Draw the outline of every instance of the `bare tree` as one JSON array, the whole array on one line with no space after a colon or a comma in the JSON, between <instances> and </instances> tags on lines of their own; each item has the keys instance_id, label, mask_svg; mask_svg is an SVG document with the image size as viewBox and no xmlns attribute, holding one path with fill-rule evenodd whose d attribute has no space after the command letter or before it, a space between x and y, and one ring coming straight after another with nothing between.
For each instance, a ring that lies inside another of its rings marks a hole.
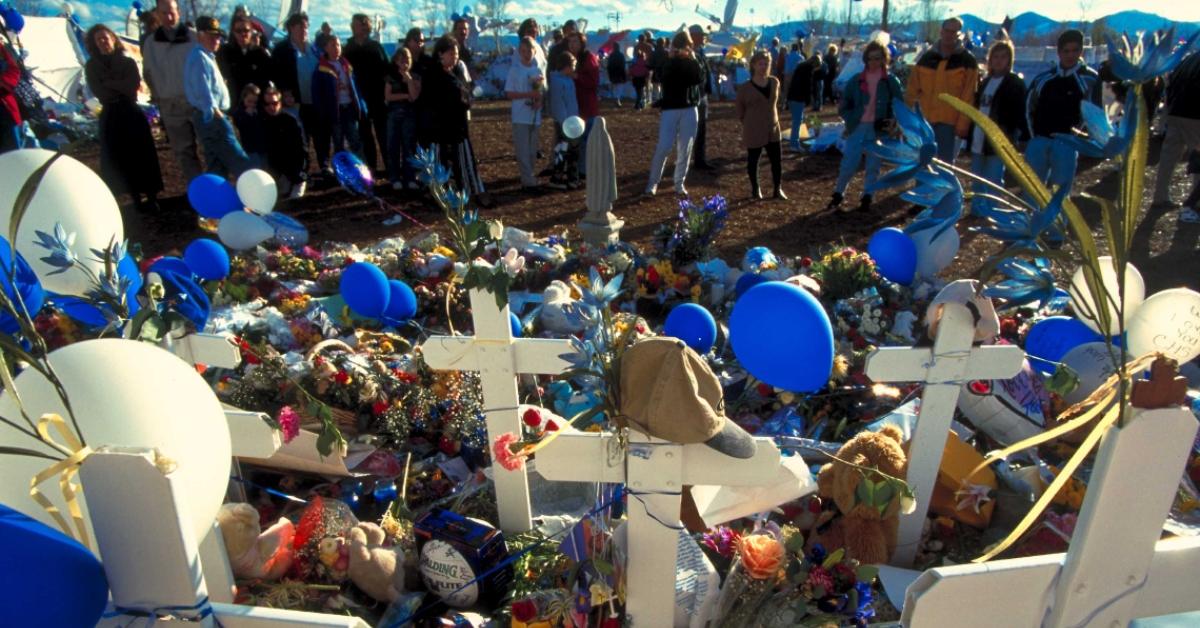
<instances>
[{"instance_id":1,"label":"bare tree","mask_svg":"<svg viewBox=\"0 0 1200 628\"><path fill-rule=\"evenodd\" d=\"M929 41L933 41L937 38L941 23L945 17L943 14L942 0L919 0L917 11L917 16L922 24L921 34L923 38Z\"/></svg>"},{"instance_id":2,"label":"bare tree","mask_svg":"<svg viewBox=\"0 0 1200 628\"><path fill-rule=\"evenodd\" d=\"M443 13L443 7L435 0L425 0L421 7L421 14L424 19L426 28L425 37L429 40L433 40L438 30L441 25L443 34L447 29L443 25L442 17Z\"/></svg>"},{"instance_id":3,"label":"bare tree","mask_svg":"<svg viewBox=\"0 0 1200 628\"><path fill-rule=\"evenodd\" d=\"M1077 0L1080 12L1080 18L1081 26L1090 19L1090 16L1095 5L1095 0Z\"/></svg>"}]
</instances>

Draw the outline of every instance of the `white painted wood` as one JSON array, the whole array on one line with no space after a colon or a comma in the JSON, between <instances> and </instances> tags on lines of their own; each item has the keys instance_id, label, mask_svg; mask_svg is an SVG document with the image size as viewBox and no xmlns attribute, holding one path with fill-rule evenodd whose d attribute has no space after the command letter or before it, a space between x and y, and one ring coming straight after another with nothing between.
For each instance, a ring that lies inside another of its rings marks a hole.
<instances>
[{"instance_id":1,"label":"white painted wood","mask_svg":"<svg viewBox=\"0 0 1200 628\"><path fill-rule=\"evenodd\" d=\"M919 417L909 445L909 463L907 479L916 494L916 509L908 515L901 515L898 533L898 545L891 562L899 567L911 565L915 557L939 470L947 433L954 415L962 382L978 379L1007 379L1018 374L1024 359L1024 350L1015 346L990 346L973 348L974 328L973 318L966 307L957 303L945 303L933 348L880 348L867 357L866 374L875 382L925 381Z\"/></svg>"},{"instance_id":2,"label":"white painted wood","mask_svg":"<svg viewBox=\"0 0 1200 628\"><path fill-rule=\"evenodd\" d=\"M1058 575L1067 557L1066 553L928 569L907 589L901 619L902 626L917 628L969 625L973 628L1033 628L1042 626L1049 613ZM1196 595L1196 583L1200 581L1200 537L1176 537L1157 542L1149 568L1147 581L1135 598L1132 617L1148 617L1185 612L1200 609L1200 600ZM1110 626L1093 621L1094 626Z\"/></svg>"},{"instance_id":3,"label":"white painted wood","mask_svg":"<svg viewBox=\"0 0 1200 628\"><path fill-rule=\"evenodd\" d=\"M230 433L232 452L234 457L268 458L275 454L283 444L281 432L267 424L268 417L265 413L241 410L223 404Z\"/></svg>"},{"instance_id":4,"label":"white painted wood","mask_svg":"<svg viewBox=\"0 0 1200 628\"><path fill-rule=\"evenodd\" d=\"M1055 594L1055 605L1047 625L1059 628L1080 625L1123 625L1132 619L1136 601L1145 583L1163 523L1169 512L1197 430L1197 421L1190 411L1180 408L1154 410L1133 410L1125 428L1111 428L1102 439L1092 477Z\"/></svg>"},{"instance_id":5,"label":"white painted wood","mask_svg":"<svg viewBox=\"0 0 1200 628\"><path fill-rule=\"evenodd\" d=\"M214 521L211 529L199 543L199 555L204 577L209 594L210 601L233 604L235 595L235 579L228 558L228 553L224 544L223 536L218 523Z\"/></svg>"},{"instance_id":6,"label":"white painted wood","mask_svg":"<svg viewBox=\"0 0 1200 628\"><path fill-rule=\"evenodd\" d=\"M81 476L87 497L92 524L110 589L110 611L119 608L148 612L158 608L195 606L205 599L218 599L209 590L201 564L201 550L193 535L183 501L175 498L188 489L179 485L174 476L155 467L153 449L101 447L81 464ZM213 615L188 625L213 626L216 620L231 628L272 628L286 626L365 628L366 624L359 618L242 606L212 602ZM121 614L102 620L99 625L106 627L140 625L147 618ZM196 617L195 612L171 611L179 617Z\"/></svg>"},{"instance_id":7,"label":"white painted wood","mask_svg":"<svg viewBox=\"0 0 1200 628\"><path fill-rule=\"evenodd\" d=\"M189 363L224 368L234 368L240 364L241 360L240 349L231 342L229 338L223 336L211 334L191 334L178 339L173 338L169 335L163 339L161 346Z\"/></svg>"},{"instance_id":8,"label":"white painted wood","mask_svg":"<svg viewBox=\"0 0 1200 628\"><path fill-rule=\"evenodd\" d=\"M537 454L538 472L547 479L559 481L626 483L628 491L628 541L626 619L629 626L656 627L675 626L675 574L682 485L754 486L773 482L781 465L780 451L770 439L757 437L757 453L749 460L739 460L721 454L702 444L678 445L630 430L627 452L619 452L615 435L572 432L564 433Z\"/></svg>"},{"instance_id":9,"label":"white painted wood","mask_svg":"<svg viewBox=\"0 0 1200 628\"><path fill-rule=\"evenodd\" d=\"M432 368L441 370L478 371L480 375L489 446L505 432L521 433L517 379L520 374L558 374L568 369L571 365L557 356L574 352L569 341L561 340L514 338L511 333L509 307L497 308L493 295L481 289L471 289L470 296L475 333L474 337L457 337L437 336L429 338L421 348L426 363ZM507 533L529 531L532 527L532 515L526 469L509 471L495 464L492 468L495 487L500 528Z\"/></svg>"}]
</instances>

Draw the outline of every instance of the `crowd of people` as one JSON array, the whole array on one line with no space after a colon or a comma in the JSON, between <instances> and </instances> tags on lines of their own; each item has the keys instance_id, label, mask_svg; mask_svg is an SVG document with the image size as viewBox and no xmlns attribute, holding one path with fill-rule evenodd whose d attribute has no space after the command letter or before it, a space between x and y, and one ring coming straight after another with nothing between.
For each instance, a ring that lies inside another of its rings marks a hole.
<instances>
[{"instance_id":1,"label":"crowd of people","mask_svg":"<svg viewBox=\"0 0 1200 628\"><path fill-rule=\"evenodd\" d=\"M493 203L479 172L470 126L474 87L469 21L457 18L446 35L429 44L420 28L411 28L390 58L372 33L372 20L359 13L350 20L351 37L343 41L325 25L314 39L305 13L292 14L284 23L285 37L270 49L254 19L236 11L226 31L215 18L204 16L182 24L176 0L158 0L142 43L142 74L113 30L100 23L86 32L86 84L103 105L99 121L102 175L116 193L129 193L140 210L153 211L164 183L150 126L137 103L138 86L145 79L177 165L186 181L206 172L234 178L249 168L265 169L277 178L281 195L303 197L311 175L333 179L331 156L341 150L354 153L398 191L420 189L411 160L419 147L432 148L460 187L485 208ZM863 169L866 189L878 178L882 162L869 146L897 133L896 106L917 107L935 131L938 159L952 163L966 149L974 175L1003 185L1004 165L978 127L939 97L946 93L977 106L1020 148L1037 176L1056 187L1071 185L1079 155L1054 137L1084 128L1080 104L1101 104L1102 83L1119 83L1082 61L1084 34L1068 29L1057 39L1058 63L1027 81L1013 71L1015 49L1003 36L990 45L983 66L963 44L961 19L951 18L942 23L940 38L916 60L903 84L893 72L890 47L872 39L861 50L861 66L844 42L806 56L801 45L775 41L749 58L750 78L735 88L735 113L741 127L751 199L764 198L758 179L761 156L766 152L772 177L772 198L784 200L782 108L791 114L788 148L802 153L801 128L806 115L832 102L844 123L842 158L829 206L841 209L850 180ZM522 21L503 91L511 105L512 146L523 192L538 193L543 175L552 189L578 189L586 176L586 143L599 110L602 69L617 95L626 82L633 86L635 109L659 108L659 133L643 194L656 195L669 157L674 153L673 192L685 196L689 169L710 169L706 147L708 108L716 80L705 49L708 32L696 24L667 39L642 32L628 57L617 45L594 51L573 20L563 24L546 50L536 19ZM1165 90L1165 136L1154 199L1156 204L1170 203L1170 176L1189 151L1189 172L1200 171L1200 54L1192 54L1169 80ZM19 63L9 48L0 44L0 151L20 146ZM553 124L555 138L548 167L539 173L539 130L544 120ZM1154 114L1163 86L1151 85L1144 92ZM865 191L856 208L869 210L873 196ZM1195 205L1200 195L1195 189L1184 204ZM843 66L862 69L838 78ZM567 127L581 119L582 130Z\"/></svg>"}]
</instances>

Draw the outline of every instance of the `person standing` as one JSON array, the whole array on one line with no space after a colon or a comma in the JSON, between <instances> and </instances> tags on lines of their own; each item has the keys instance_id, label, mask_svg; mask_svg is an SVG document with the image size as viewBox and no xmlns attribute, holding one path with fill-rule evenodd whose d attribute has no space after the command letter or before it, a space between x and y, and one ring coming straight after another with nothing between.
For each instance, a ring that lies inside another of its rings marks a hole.
<instances>
[{"instance_id":1,"label":"person standing","mask_svg":"<svg viewBox=\"0 0 1200 628\"><path fill-rule=\"evenodd\" d=\"M649 57L649 63L651 72L650 81L651 94L650 99L652 103L659 101L663 96L661 83L662 75L667 64L671 57L671 54L667 47L668 42L665 37L659 37L655 42L655 46Z\"/></svg>"},{"instance_id":2,"label":"person standing","mask_svg":"<svg viewBox=\"0 0 1200 628\"><path fill-rule=\"evenodd\" d=\"M620 46L620 42L614 42L612 51L609 55L606 62L606 69L613 93L615 97L617 108L621 107L621 97L624 85L628 81L627 64L627 59Z\"/></svg>"},{"instance_id":3,"label":"person standing","mask_svg":"<svg viewBox=\"0 0 1200 628\"><path fill-rule=\"evenodd\" d=\"M783 76L781 79L783 92L788 93L790 89L790 80L796 69L801 63L805 61L805 56L801 51L799 43L793 43L789 51L783 61Z\"/></svg>"},{"instance_id":4,"label":"person standing","mask_svg":"<svg viewBox=\"0 0 1200 628\"><path fill-rule=\"evenodd\" d=\"M1154 200L1155 205L1173 205L1170 196L1170 183L1176 166L1187 151L1192 152L1200 150L1200 53L1193 52L1172 72L1167 90L1166 125L1167 129L1161 149L1155 187Z\"/></svg>"},{"instance_id":5,"label":"person standing","mask_svg":"<svg viewBox=\"0 0 1200 628\"><path fill-rule=\"evenodd\" d=\"M293 199L302 197L305 193L307 184L306 161L307 147L301 127L297 118L283 111L283 96L279 89L272 85L265 89L262 95L262 105L264 116L262 120L267 152L267 170L277 178L277 185L280 193Z\"/></svg>"},{"instance_id":6,"label":"person standing","mask_svg":"<svg viewBox=\"0 0 1200 628\"><path fill-rule=\"evenodd\" d=\"M251 167L247 156L235 135L233 127L226 113L231 107L230 96L224 79L217 65L215 54L225 36L216 19L208 16L199 16L196 21L196 36L198 43L186 59L183 75L183 84L187 101L193 109L192 118L204 150L208 172L223 176L235 178Z\"/></svg>"},{"instance_id":7,"label":"person standing","mask_svg":"<svg viewBox=\"0 0 1200 628\"><path fill-rule=\"evenodd\" d=\"M232 40L222 45L217 54L218 66L226 79L228 92L232 95L242 94L248 85L254 85L260 89L265 89L270 81L272 61L269 53L257 44L254 37L255 31L252 20L243 14L231 20Z\"/></svg>"},{"instance_id":8,"label":"person standing","mask_svg":"<svg viewBox=\"0 0 1200 628\"><path fill-rule=\"evenodd\" d=\"M421 78L413 73L412 52L408 47L400 46L392 57L392 69L385 83L384 100L388 108L388 139L385 157L393 190L405 189L419 190L414 167L409 160L416 155L417 119L415 102L419 99L421 88Z\"/></svg>"},{"instance_id":9,"label":"person standing","mask_svg":"<svg viewBox=\"0 0 1200 628\"><path fill-rule=\"evenodd\" d=\"M312 91L313 101L323 134L318 136L319 141L328 151L328 143L331 139L334 154L347 149L362 159L363 147L359 130L359 122L367 113L367 109L357 88L353 69L350 64L342 55L341 43L336 35L330 34L317 37L317 44L323 50L322 58L312 79Z\"/></svg>"},{"instance_id":10,"label":"person standing","mask_svg":"<svg viewBox=\"0 0 1200 628\"><path fill-rule=\"evenodd\" d=\"M663 96L660 102L662 111L660 119L659 138L650 168L648 183L644 193L649 196L655 195L665 167L665 161L674 146L675 152L674 186L677 195L687 196L685 183L698 122L697 106L700 100L704 71L696 60L692 48L692 41L688 33L680 32L675 35L672 44L672 55L663 68L661 75Z\"/></svg>"},{"instance_id":11,"label":"person standing","mask_svg":"<svg viewBox=\"0 0 1200 628\"><path fill-rule=\"evenodd\" d=\"M712 91L712 78L709 63L704 51L707 40L707 33L701 26L694 24L689 27L689 33L691 41L694 59L700 65L702 72L702 81L697 109L698 120L693 152L693 165L696 169L705 170L712 170L713 166L708 163L706 149L708 106L708 99Z\"/></svg>"},{"instance_id":12,"label":"person standing","mask_svg":"<svg viewBox=\"0 0 1200 628\"><path fill-rule=\"evenodd\" d=\"M1036 76L1029 85L1026 103L1027 126L1031 136L1025 152L1026 161L1039 178L1060 187L1071 185L1075 176L1078 155L1069 145L1055 141L1054 134L1069 134L1082 125L1081 103L1086 99L1098 106L1102 106L1102 84L1097 73L1081 61L1083 34L1074 29L1063 32L1058 38L1057 49L1059 60L1053 67Z\"/></svg>"},{"instance_id":13,"label":"person standing","mask_svg":"<svg viewBox=\"0 0 1200 628\"><path fill-rule=\"evenodd\" d=\"M22 145L21 136L22 118L15 94L15 90L21 78L21 68L7 46L0 42L0 153L18 149Z\"/></svg>"},{"instance_id":14,"label":"person standing","mask_svg":"<svg viewBox=\"0 0 1200 628\"><path fill-rule=\"evenodd\" d=\"M937 157L946 163L953 163L958 154L959 140L967 138L971 120L938 98L942 94L950 94L965 102L971 102L979 83L978 61L961 43L962 20L956 16L942 22L939 43L920 56L909 77L905 100L910 108L920 102L921 112L933 128L938 147Z\"/></svg>"},{"instance_id":15,"label":"person standing","mask_svg":"<svg viewBox=\"0 0 1200 628\"><path fill-rule=\"evenodd\" d=\"M453 21L451 32L459 48L459 61L465 65L469 72L473 62L473 54L468 45L471 33L471 27L470 22L465 18L461 17Z\"/></svg>"},{"instance_id":16,"label":"person standing","mask_svg":"<svg viewBox=\"0 0 1200 628\"><path fill-rule=\"evenodd\" d=\"M840 70L839 46L831 43L827 48L824 60L824 78L817 95L818 103L828 102L832 104L837 104L837 95L834 89L834 82Z\"/></svg>"},{"instance_id":17,"label":"person standing","mask_svg":"<svg viewBox=\"0 0 1200 628\"><path fill-rule=\"evenodd\" d=\"M547 54L539 40L540 36L540 27L536 19L531 18L527 18L520 23L517 31L518 41L528 38L532 38L534 45L534 62L542 71L544 76L549 71L549 66ZM512 61L514 65L520 62L520 53L519 48L513 51L513 57Z\"/></svg>"},{"instance_id":18,"label":"person standing","mask_svg":"<svg viewBox=\"0 0 1200 628\"><path fill-rule=\"evenodd\" d=\"M630 69L629 74L635 91L636 99L634 110L637 111L644 109L646 105L646 92L647 82L650 72L647 53L643 48L639 47L634 50L635 59Z\"/></svg>"},{"instance_id":19,"label":"person standing","mask_svg":"<svg viewBox=\"0 0 1200 628\"><path fill-rule=\"evenodd\" d=\"M513 132L515 154L520 174L522 190L527 192L536 191L538 187L534 169L541 116L544 77L542 71L534 61L534 50L536 43L530 38L523 38L517 46L521 61L510 68L505 85L505 91L511 103L511 117Z\"/></svg>"},{"instance_id":20,"label":"person standing","mask_svg":"<svg viewBox=\"0 0 1200 628\"><path fill-rule=\"evenodd\" d=\"M103 106L99 118L99 132L101 176L114 194L129 193L139 211L158 211L156 195L164 188L154 142L146 117L137 103L137 92L141 81L136 62L126 54L124 45L114 32L102 23L89 28L84 38L86 48L90 56L85 66L85 75L88 87Z\"/></svg>"},{"instance_id":21,"label":"person standing","mask_svg":"<svg viewBox=\"0 0 1200 628\"><path fill-rule=\"evenodd\" d=\"M160 20L160 27L146 41L142 49L145 78L151 92L152 101L158 107L163 125L174 156L185 179L189 182L203 172L197 144L198 129L194 125L194 116L184 89L184 67L197 41L196 34L179 20L179 10L175 0L158 0L156 7Z\"/></svg>"},{"instance_id":22,"label":"person standing","mask_svg":"<svg viewBox=\"0 0 1200 628\"><path fill-rule=\"evenodd\" d=\"M574 76L579 111L578 115L585 121L585 132L579 139L580 144L585 147L595 118L599 112L599 97L600 69L598 59L587 47L587 39L584 33L575 31L566 40L568 50L576 58L576 68ZM578 163L580 177L586 177L586 149L582 149Z\"/></svg>"},{"instance_id":23,"label":"person standing","mask_svg":"<svg viewBox=\"0 0 1200 628\"><path fill-rule=\"evenodd\" d=\"M384 87L390 64L383 46L371 37L371 20L366 14L354 14L351 20L352 37L346 43L342 54L353 70L355 84L359 95L365 103L366 107L358 123L365 163L374 171L380 171L378 153L386 150L388 117L388 110L384 103Z\"/></svg>"},{"instance_id":24,"label":"person standing","mask_svg":"<svg viewBox=\"0 0 1200 628\"><path fill-rule=\"evenodd\" d=\"M556 189L576 189L579 181L579 171L577 166L579 149L579 138L568 138L564 129L564 122L579 113L575 89L574 75L576 62L574 56L567 50L554 59L554 69L549 76L548 99L548 110L555 122L555 138L553 164L549 187Z\"/></svg>"},{"instance_id":25,"label":"person standing","mask_svg":"<svg viewBox=\"0 0 1200 628\"><path fill-rule=\"evenodd\" d=\"M561 28L556 30L557 33L561 33L561 40L556 36L548 52L549 59L553 60L557 60L563 51L569 51L568 46L568 40L572 34L578 32L576 20L570 19L563 24Z\"/></svg>"},{"instance_id":26,"label":"person standing","mask_svg":"<svg viewBox=\"0 0 1200 628\"><path fill-rule=\"evenodd\" d=\"M318 167L327 176L332 176L332 171L329 167L329 156L327 142L323 146L319 139L320 122L315 113L312 96L312 78L319 62L319 52L314 50L308 41L309 19L305 13L297 13L290 16L285 23L287 38L277 44L272 51L273 71L274 82L284 95L285 106L299 105L300 119L307 139L313 143Z\"/></svg>"},{"instance_id":27,"label":"person standing","mask_svg":"<svg viewBox=\"0 0 1200 628\"><path fill-rule=\"evenodd\" d=\"M422 76L420 100L430 115L430 141L436 148L440 162L451 170L459 189L477 198L481 207L490 207L491 203L479 173L469 133L469 112L471 104L471 95L468 87L454 70L459 63L457 42L451 36L444 36L435 43L433 54L438 66Z\"/></svg>"},{"instance_id":28,"label":"person standing","mask_svg":"<svg viewBox=\"0 0 1200 628\"><path fill-rule=\"evenodd\" d=\"M817 96L815 87L824 77L820 74L821 64L821 56L815 53L812 57L799 63L793 71L790 78L787 95L787 102L791 117L790 149L796 153L802 150L800 139L800 128L804 121L805 110L808 103L815 102L819 110L819 96Z\"/></svg>"},{"instance_id":29,"label":"person standing","mask_svg":"<svg viewBox=\"0 0 1200 628\"><path fill-rule=\"evenodd\" d=\"M249 158L252 167L260 169L265 168L267 161L267 146L263 121L262 109L259 104L262 91L257 85L251 83L246 86L241 93L238 104L234 109L231 116L238 134L239 142Z\"/></svg>"},{"instance_id":30,"label":"person standing","mask_svg":"<svg viewBox=\"0 0 1200 628\"><path fill-rule=\"evenodd\" d=\"M787 200L781 186L781 132L778 114L778 103L780 84L778 78L769 75L771 60L769 54L759 50L750 59L751 79L738 87L735 99L736 114L742 125L742 142L747 151L747 171L751 187L750 198L762 199L759 183L758 168L761 155L765 148L770 164L773 183L773 198Z\"/></svg>"},{"instance_id":31,"label":"person standing","mask_svg":"<svg viewBox=\"0 0 1200 628\"><path fill-rule=\"evenodd\" d=\"M841 206L844 193L850 180L857 171L866 152L866 168L864 189L869 188L878 177L881 161L875 153L865 149L876 140L878 132L886 131L895 124L894 113L894 101L903 98L903 90L897 78L888 72L889 60L889 51L877 41L870 41L863 50L865 69L846 82L844 91L839 100L839 112L845 123L846 139L835 188L829 205L831 209ZM869 210L873 196L865 191L860 201L859 210Z\"/></svg>"},{"instance_id":32,"label":"person standing","mask_svg":"<svg viewBox=\"0 0 1200 628\"><path fill-rule=\"evenodd\" d=\"M977 109L992 119L1014 145L1028 139L1025 116L1026 87L1023 79L1012 71L1014 48L1009 40L999 40L992 44L987 55L988 74L980 83L974 103ZM1000 186L1004 186L1004 163L986 138L981 128L974 126L969 135L969 149L972 160L972 172L984 179ZM996 194L993 190L978 181L973 186L976 193ZM972 207L983 207L987 200L976 196L972 202Z\"/></svg>"}]
</instances>

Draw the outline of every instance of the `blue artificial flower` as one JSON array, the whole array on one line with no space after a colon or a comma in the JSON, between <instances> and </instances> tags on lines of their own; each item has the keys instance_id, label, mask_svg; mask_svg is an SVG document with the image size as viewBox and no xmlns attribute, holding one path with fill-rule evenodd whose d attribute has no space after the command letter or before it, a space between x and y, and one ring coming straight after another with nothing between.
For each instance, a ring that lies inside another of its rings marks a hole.
<instances>
[{"instance_id":1,"label":"blue artificial flower","mask_svg":"<svg viewBox=\"0 0 1200 628\"><path fill-rule=\"evenodd\" d=\"M589 288L581 290L583 304L595 310L600 310L607 307L621 293L621 285L624 278L624 274L617 274L606 283L594 265L589 271Z\"/></svg>"},{"instance_id":2,"label":"blue artificial flower","mask_svg":"<svg viewBox=\"0 0 1200 628\"><path fill-rule=\"evenodd\" d=\"M918 185L901 196L903 200L927 207L904 231L910 235L928 229L936 229L933 239L954 226L963 214L963 199L964 193L961 185L954 173L948 170L928 168L919 172L915 175Z\"/></svg>"},{"instance_id":3,"label":"blue artificial flower","mask_svg":"<svg viewBox=\"0 0 1200 628\"><path fill-rule=\"evenodd\" d=\"M38 240L34 243L50 251L50 255L39 259L44 263L58 269L50 273L50 275L60 274L73 267L78 260L71 248L75 243L76 233L68 234L60 223L55 223L53 236L41 231L34 231Z\"/></svg>"},{"instance_id":4,"label":"blue artificial flower","mask_svg":"<svg viewBox=\"0 0 1200 628\"><path fill-rule=\"evenodd\" d=\"M894 106L894 111L898 125L902 132L900 139L886 139L878 141L868 149L886 162L897 164L897 168L880 178L864 191L869 194L901 185L914 177L921 171L930 165L937 152L936 140L932 128L922 115L918 103L916 111L910 109L901 101L897 101Z\"/></svg>"},{"instance_id":5,"label":"blue artificial flower","mask_svg":"<svg viewBox=\"0 0 1200 628\"><path fill-rule=\"evenodd\" d=\"M1055 279L1048 260L1044 258L1036 258L1031 261L1018 258L1007 258L998 265L997 272L1007 278L996 284L985 287L983 293L986 297L1005 299L1007 308L1036 302L1040 304L1053 302L1056 297Z\"/></svg>"},{"instance_id":6,"label":"blue artificial flower","mask_svg":"<svg viewBox=\"0 0 1200 628\"><path fill-rule=\"evenodd\" d=\"M1095 158L1110 159L1124 153L1132 141L1137 128L1138 107L1141 98L1130 98L1124 116L1115 130L1104 109L1086 100L1082 101L1080 106L1083 121L1087 131L1087 138L1072 134L1054 133L1055 140L1066 144L1081 154Z\"/></svg>"},{"instance_id":7,"label":"blue artificial flower","mask_svg":"<svg viewBox=\"0 0 1200 628\"><path fill-rule=\"evenodd\" d=\"M987 206L975 209L974 214L983 218L988 222L986 226L974 228L980 232L1002 241L1022 248L1043 249L1041 241L1044 233L1050 241L1062 241L1062 234L1054 225L1063 208L1063 203L1069 192L1069 186L1063 186L1058 189L1045 207L1029 212L1018 209L1003 209Z\"/></svg>"},{"instance_id":8,"label":"blue artificial flower","mask_svg":"<svg viewBox=\"0 0 1200 628\"><path fill-rule=\"evenodd\" d=\"M1176 39L1176 30L1173 25L1161 39L1139 37L1133 44L1126 35L1120 39L1120 46L1110 37L1106 36L1109 52L1109 58L1113 72L1118 78L1138 84L1144 83L1158 77L1172 72L1195 46L1200 30L1195 33L1181 45L1171 50Z\"/></svg>"},{"instance_id":9,"label":"blue artificial flower","mask_svg":"<svg viewBox=\"0 0 1200 628\"><path fill-rule=\"evenodd\" d=\"M875 613L872 607L873 599L872 585L868 582L857 581L854 586L857 596L857 607L854 613L854 621L865 624L866 620L871 619Z\"/></svg>"}]
</instances>

